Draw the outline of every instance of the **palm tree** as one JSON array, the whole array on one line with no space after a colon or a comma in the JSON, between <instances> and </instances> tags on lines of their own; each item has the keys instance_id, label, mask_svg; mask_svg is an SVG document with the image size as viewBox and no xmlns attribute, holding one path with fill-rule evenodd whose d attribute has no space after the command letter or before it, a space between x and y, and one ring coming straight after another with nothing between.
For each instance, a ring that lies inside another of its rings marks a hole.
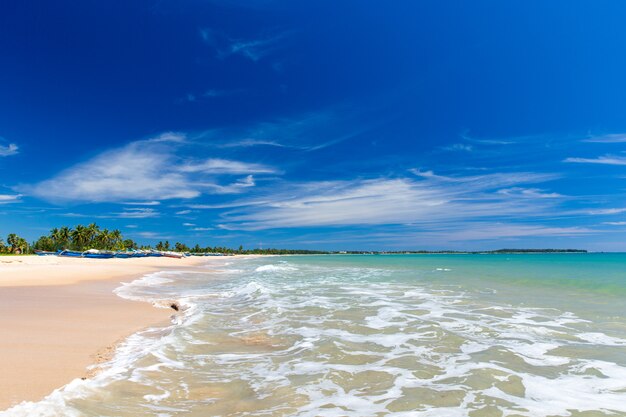
<instances>
[{"instance_id":1,"label":"palm tree","mask_svg":"<svg viewBox=\"0 0 626 417\"><path fill-rule=\"evenodd\" d=\"M110 237L111 237L112 245L115 248L117 248L118 244L120 243L122 239L122 235L120 231L117 229L116 229L112 231Z\"/></svg>"},{"instance_id":2,"label":"palm tree","mask_svg":"<svg viewBox=\"0 0 626 417\"><path fill-rule=\"evenodd\" d=\"M90 223L86 228L86 242L85 242L87 246L92 246L97 235L100 229L98 225L94 223Z\"/></svg>"},{"instance_id":3,"label":"palm tree","mask_svg":"<svg viewBox=\"0 0 626 417\"><path fill-rule=\"evenodd\" d=\"M24 253L28 247L28 244L26 240L20 237L13 233L10 233L7 238L7 244L10 245L12 253Z\"/></svg>"},{"instance_id":4,"label":"palm tree","mask_svg":"<svg viewBox=\"0 0 626 417\"><path fill-rule=\"evenodd\" d=\"M112 233L107 229L103 229L98 232L98 233L95 238L95 242L98 247L98 249L110 249L111 247Z\"/></svg>"},{"instance_id":5,"label":"palm tree","mask_svg":"<svg viewBox=\"0 0 626 417\"><path fill-rule=\"evenodd\" d=\"M59 229L58 234L58 241L59 247L56 249L62 249L66 247L68 245L72 231L72 229L66 226L64 226Z\"/></svg>"},{"instance_id":6,"label":"palm tree","mask_svg":"<svg viewBox=\"0 0 626 417\"><path fill-rule=\"evenodd\" d=\"M57 246L58 244L59 230L58 228L54 228L50 230L49 237L53 242L53 246Z\"/></svg>"},{"instance_id":7,"label":"palm tree","mask_svg":"<svg viewBox=\"0 0 626 417\"><path fill-rule=\"evenodd\" d=\"M90 235L90 233L86 227L82 225L77 225L75 229L71 231L72 246L78 250L84 250L87 240Z\"/></svg>"}]
</instances>

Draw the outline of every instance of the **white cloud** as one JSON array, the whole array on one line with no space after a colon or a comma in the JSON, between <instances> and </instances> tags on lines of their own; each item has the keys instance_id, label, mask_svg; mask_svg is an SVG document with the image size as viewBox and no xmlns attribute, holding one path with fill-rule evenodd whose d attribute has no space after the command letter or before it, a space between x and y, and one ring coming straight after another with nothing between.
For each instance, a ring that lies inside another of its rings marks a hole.
<instances>
[{"instance_id":1,"label":"white cloud","mask_svg":"<svg viewBox=\"0 0 626 417\"><path fill-rule=\"evenodd\" d=\"M601 224L607 225L622 226L626 225L626 221L617 221L615 222L604 222Z\"/></svg>"},{"instance_id":2,"label":"white cloud","mask_svg":"<svg viewBox=\"0 0 626 417\"><path fill-rule=\"evenodd\" d=\"M132 209L127 209L123 212L114 214L113 217L124 218L136 218L134 219L143 218L152 218L159 217L160 213L150 208L134 208Z\"/></svg>"},{"instance_id":3,"label":"white cloud","mask_svg":"<svg viewBox=\"0 0 626 417\"><path fill-rule=\"evenodd\" d=\"M512 197L531 198L563 198L564 196L560 194L556 193L544 192L544 190L533 188L511 187L513 188L509 188L498 190L497 193L507 195Z\"/></svg>"},{"instance_id":4,"label":"white cloud","mask_svg":"<svg viewBox=\"0 0 626 417\"><path fill-rule=\"evenodd\" d=\"M182 143L186 142L186 134L179 132L165 132L155 137L148 139L147 142L153 142L157 143L161 142Z\"/></svg>"},{"instance_id":5,"label":"white cloud","mask_svg":"<svg viewBox=\"0 0 626 417\"><path fill-rule=\"evenodd\" d=\"M192 213L191 212L191 210L180 210L182 211L178 211L174 214L180 215L184 215Z\"/></svg>"},{"instance_id":6,"label":"white cloud","mask_svg":"<svg viewBox=\"0 0 626 417\"><path fill-rule=\"evenodd\" d=\"M277 50L280 46L281 41L285 39L286 33L282 33L277 35L263 38L248 40L233 40L227 48L219 51L218 53L218 57L225 58L231 55L239 55L249 59L255 62L259 61Z\"/></svg>"},{"instance_id":7,"label":"white cloud","mask_svg":"<svg viewBox=\"0 0 626 417\"><path fill-rule=\"evenodd\" d=\"M608 215L617 214L621 213L626 212L626 208L607 208L605 209L601 209L591 210L587 213L589 214L594 215Z\"/></svg>"},{"instance_id":8,"label":"white cloud","mask_svg":"<svg viewBox=\"0 0 626 417\"><path fill-rule=\"evenodd\" d=\"M12 143L6 146L0 145L0 157L2 157L14 155L18 153L18 151L19 147L15 144Z\"/></svg>"},{"instance_id":9,"label":"white cloud","mask_svg":"<svg viewBox=\"0 0 626 417\"><path fill-rule=\"evenodd\" d=\"M584 142L607 143L622 143L626 142L626 133L619 133L617 134L610 134L595 136L583 140Z\"/></svg>"},{"instance_id":10,"label":"white cloud","mask_svg":"<svg viewBox=\"0 0 626 417\"><path fill-rule=\"evenodd\" d=\"M209 140L222 148L228 148L260 146L270 146L303 151L316 151L356 138L369 132L379 126L380 122L372 123L362 121L373 119L350 108L338 106L319 111L301 114L296 117L275 119L250 126L206 130L197 135L196 139Z\"/></svg>"},{"instance_id":11,"label":"white cloud","mask_svg":"<svg viewBox=\"0 0 626 417\"><path fill-rule=\"evenodd\" d=\"M152 200L154 201L147 201L127 202L122 202L121 204L127 205L144 206L156 206L162 204L158 201Z\"/></svg>"},{"instance_id":12,"label":"white cloud","mask_svg":"<svg viewBox=\"0 0 626 417\"><path fill-rule=\"evenodd\" d=\"M213 228L207 227L196 227L191 230L196 231L207 231L214 230Z\"/></svg>"},{"instance_id":13,"label":"white cloud","mask_svg":"<svg viewBox=\"0 0 626 417\"><path fill-rule=\"evenodd\" d=\"M193 223L192 223L183 223L182 225L186 227L192 227L197 225Z\"/></svg>"},{"instance_id":14,"label":"white cloud","mask_svg":"<svg viewBox=\"0 0 626 417\"><path fill-rule=\"evenodd\" d=\"M208 28L200 28L199 33L200 37L204 43L216 49L218 59L224 59L234 55L238 55L247 58L254 62L257 62L271 54L283 46L283 41L287 38L288 32L283 32L271 35L258 37L257 39L234 39L221 32Z\"/></svg>"},{"instance_id":15,"label":"white cloud","mask_svg":"<svg viewBox=\"0 0 626 417\"><path fill-rule=\"evenodd\" d=\"M252 230L272 228L326 226L395 224L433 224L452 221L527 216L536 216L553 207L557 198L521 198L497 191L504 187L517 184L541 182L556 178L550 174L520 173L504 173L464 177L451 177L437 176L431 173L428 177L418 180L406 178L390 179L383 178L368 180L315 182L288 186L273 195L257 201L243 201L241 207L226 214L224 226L231 229L245 229Z\"/></svg>"},{"instance_id":16,"label":"white cloud","mask_svg":"<svg viewBox=\"0 0 626 417\"><path fill-rule=\"evenodd\" d=\"M196 197L201 193L189 185L184 175L172 169L174 163L168 147L159 143L164 140L160 137L153 141L144 141L134 142L124 147L103 153L88 161L69 168L53 178L29 187L24 187L24 191L32 195L48 200L57 201L70 200L96 202L116 201L140 198L148 200Z\"/></svg>"},{"instance_id":17,"label":"white cloud","mask_svg":"<svg viewBox=\"0 0 626 417\"><path fill-rule=\"evenodd\" d=\"M244 178L240 179L235 182L231 184L226 185L206 184L207 187L211 189L213 194L235 194L243 192L247 188L256 186L256 184L252 175L249 175Z\"/></svg>"},{"instance_id":18,"label":"white cloud","mask_svg":"<svg viewBox=\"0 0 626 417\"><path fill-rule=\"evenodd\" d=\"M270 166L254 163L248 163L237 161L216 158L212 158L198 163L191 163L183 166L179 169L183 172L195 173L199 172L211 174L242 174L275 173L278 171Z\"/></svg>"},{"instance_id":19,"label":"white cloud","mask_svg":"<svg viewBox=\"0 0 626 417\"><path fill-rule=\"evenodd\" d=\"M570 157L565 159L564 162L571 163L584 163L595 164L618 165L626 165L626 157L620 156L609 155L605 155L595 158L588 158Z\"/></svg>"},{"instance_id":20,"label":"white cloud","mask_svg":"<svg viewBox=\"0 0 626 417\"><path fill-rule=\"evenodd\" d=\"M475 138L470 136L467 131L460 135L461 138L465 140L480 144L489 145L507 145L514 144L521 141L525 141L529 139L535 139L537 136L523 136L504 139L481 139Z\"/></svg>"},{"instance_id":21,"label":"white cloud","mask_svg":"<svg viewBox=\"0 0 626 417\"><path fill-rule=\"evenodd\" d=\"M8 194L0 194L0 204L6 204L19 202L22 200L20 200L22 196L19 194L10 195Z\"/></svg>"},{"instance_id":22,"label":"white cloud","mask_svg":"<svg viewBox=\"0 0 626 417\"><path fill-rule=\"evenodd\" d=\"M278 173L274 168L260 164L215 158L207 159L201 162L187 162L179 154L180 146L185 140L185 135L174 133L165 133L154 138L130 143L126 146L105 152L87 161L69 168L52 178L36 184L17 187L20 191L50 201L121 202L128 205L140 205L145 206L158 205L160 200L175 199L189 199L197 197L204 193L234 193L255 185L251 175L233 184L220 185L208 176L260 173Z\"/></svg>"},{"instance_id":23,"label":"white cloud","mask_svg":"<svg viewBox=\"0 0 626 417\"><path fill-rule=\"evenodd\" d=\"M241 147L267 146L282 147L286 147L286 146L275 141L269 140L257 139L246 138L219 145L221 148Z\"/></svg>"}]
</instances>

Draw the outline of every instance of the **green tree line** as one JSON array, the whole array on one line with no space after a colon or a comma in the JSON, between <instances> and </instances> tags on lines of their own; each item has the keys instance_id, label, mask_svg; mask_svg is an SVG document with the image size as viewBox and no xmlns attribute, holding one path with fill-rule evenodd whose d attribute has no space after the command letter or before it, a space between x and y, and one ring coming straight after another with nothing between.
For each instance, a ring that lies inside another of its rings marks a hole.
<instances>
[{"instance_id":1,"label":"green tree line","mask_svg":"<svg viewBox=\"0 0 626 417\"><path fill-rule=\"evenodd\" d=\"M100 228L96 223L92 223L86 226L82 224L72 228L66 226L59 228L53 228L48 235L42 236L32 244L32 250L54 251L62 249L66 249L82 251L89 249L110 250L121 250L133 248L137 248L137 244L131 239L125 239L119 229L111 230L104 228Z\"/></svg>"},{"instance_id":2,"label":"green tree line","mask_svg":"<svg viewBox=\"0 0 626 417\"><path fill-rule=\"evenodd\" d=\"M23 238L13 233L8 235L6 241L0 239L0 253L9 254L25 254L34 253L35 250L54 251L66 249L80 251L91 249L106 250L153 249L150 245L140 246L132 239L125 238L119 230L111 230L98 226L95 222L87 225L79 224L73 228L65 226L51 229L49 233L40 237L34 242L30 244ZM153 248L162 251L168 251L202 253L243 254L270 254L274 255L285 254L320 254L329 252L302 250L278 249L257 249L245 250L241 245L235 249L224 246L208 246L204 247L197 244L190 246L181 242L176 242L172 244L168 241L159 241Z\"/></svg>"}]
</instances>

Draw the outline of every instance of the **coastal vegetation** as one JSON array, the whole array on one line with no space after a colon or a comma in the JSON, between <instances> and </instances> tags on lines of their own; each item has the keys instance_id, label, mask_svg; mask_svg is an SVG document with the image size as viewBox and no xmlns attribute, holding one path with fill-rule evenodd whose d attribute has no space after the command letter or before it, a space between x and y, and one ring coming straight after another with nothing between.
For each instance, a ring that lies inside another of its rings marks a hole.
<instances>
[{"instance_id":1,"label":"coastal vegetation","mask_svg":"<svg viewBox=\"0 0 626 417\"><path fill-rule=\"evenodd\" d=\"M369 254L374 255L397 254L501 254L524 253L586 253L586 250L574 249L501 249L489 251L346 251L329 251L267 248L244 249L241 244L237 249L219 245L213 246L202 246L198 244L191 246L181 242L176 242L172 244L168 241L159 241L154 247L150 245L140 245L132 239L124 237L119 229L110 230L99 226L95 223L86 225L78 225L73 228L65 226L51 229L49 234L42 236L30 244L23 238L14 233L10 233L5 240L0 238L0 254L31 254L36 250L47 251L68 250L83 251L90 249L120 251L138 249L198 253L278 255L305 254Z\"/></svg>"},{"instance_id":2,"label":"coastal vegetation","mask_svg":"<svg viewBox=\"0 0 626 417\"><path fill-rule=\"evenodd\" d=\"M329 252L309 250L275 249L256 249L246 250L241 245L237 248L231 248L224 246L201 246L197 244L190 246L181 242L176 242L172 244L168 241L160 241L155 246L149 245L140 245L132 239L124 237L119 229L110 230L99 226L95 223L85 225L80 224L72 228L67 226L51 229L49 233L40 237L35 241L29 244L27 240L13 233L9 234L5 241L0 238L0 254L31 254L37 251L52 251L65 250L84 251L90 249L113 251L120 251L137 249L180 252L234 254L324 254Z\"/></svg>"}]
</instances>

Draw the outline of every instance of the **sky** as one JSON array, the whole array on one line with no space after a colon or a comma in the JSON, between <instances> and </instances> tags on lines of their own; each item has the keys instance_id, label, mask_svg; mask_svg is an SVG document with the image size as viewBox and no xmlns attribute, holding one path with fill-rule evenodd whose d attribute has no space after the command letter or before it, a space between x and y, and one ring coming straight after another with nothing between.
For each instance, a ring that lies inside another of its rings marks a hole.
<instances>
[{"instance_id":1,"label":"sky","mask_svg":"<svg viewBox=\"0 0 626 417\"><path fill-rule=\"evenodd\" d=\"M0 4L0 237L14 231L31 241L55 227L95 222L148 245L164 240L204 246L267 247L339 250L478 250L504 248L579 248L597 251L626 251L626 24L626 4L622 1L529 0L519 1L206 0L68 1L9 0Z\"/></svg>"}]
</instances>

